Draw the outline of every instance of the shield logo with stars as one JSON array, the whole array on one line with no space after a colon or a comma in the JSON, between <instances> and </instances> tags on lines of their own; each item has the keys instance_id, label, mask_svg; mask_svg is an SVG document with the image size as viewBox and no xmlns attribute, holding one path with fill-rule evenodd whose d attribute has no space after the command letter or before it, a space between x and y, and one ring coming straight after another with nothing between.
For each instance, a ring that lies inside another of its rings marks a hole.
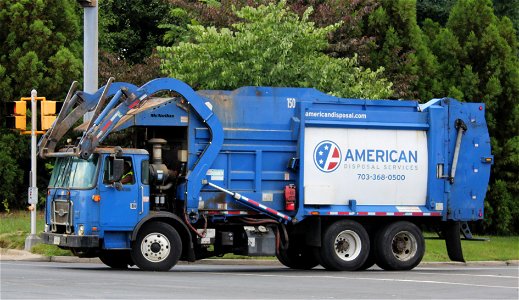
<instances>
[{"instance_id":1,"label":"shield logo with stars","mask_svg":"<svg viewBox=\"0 0 519 300\"><path fill-rule=\"evenodd\" d=\"M338 145L331 141L322 141L315 147L314 154L314 162L318 169L324 172L331 172L335 170L339 167L341 161L342 155Z\"/></svg>"}]
</instances>

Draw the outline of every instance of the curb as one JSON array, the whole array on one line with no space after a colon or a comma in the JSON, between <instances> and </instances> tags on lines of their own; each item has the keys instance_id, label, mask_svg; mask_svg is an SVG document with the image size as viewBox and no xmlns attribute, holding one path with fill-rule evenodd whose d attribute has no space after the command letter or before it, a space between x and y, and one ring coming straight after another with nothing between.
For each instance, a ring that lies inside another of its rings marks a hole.
<instances>
[{"instance_id":1,"label":"curb","mask_svg":"<svg viewBox=\"0 0 519 300\"><path fill-rule=\"evenodd\" d=\"M519 266L519 260L508 260L506 261L479 261L457 262L451 262L453 261L445 262L421 262L418 267L430 267L453 266L463 266L467 267L484 266Z\"/></svg>"},{"instance_id":2,"label":"curb","mask_svg":"<svg viewBox=\"0 0 519 300\"><path fill-rule=\"evenodd\" d=\"M103 263L97 258L81 258L73 256L45 256L22 250L8 249L0 248L0 261L20 261L43 262L72 263ZM195 264L208 265L253 265L276 266L283 266L278 260L254 259L216 259L205 259L194 262L179 261L177 265L191 265ZM423 262L417 267L466 266L464 267L485 266L519 266L519 260L509 260L507 261L471 261L463 263L464 262Z\"/></svg>"},{"instance_id":3,"label":"curb","mask_svg":"<svg viewBox=\"0 0 519 300\"><path fill-rule=\"evenodd\" d=\"M19 261L42 262L72 263L96 263L103 264L98 258L83 258L72 256L46 256L29 252L24 250L20 250L0 248L0 261ZM203 260L192 262L179 261L177 265L190 265L194 264L217 265L276 265L281 266L278 260L254 259L203 259Z\"/></svg>"}]
</instances>

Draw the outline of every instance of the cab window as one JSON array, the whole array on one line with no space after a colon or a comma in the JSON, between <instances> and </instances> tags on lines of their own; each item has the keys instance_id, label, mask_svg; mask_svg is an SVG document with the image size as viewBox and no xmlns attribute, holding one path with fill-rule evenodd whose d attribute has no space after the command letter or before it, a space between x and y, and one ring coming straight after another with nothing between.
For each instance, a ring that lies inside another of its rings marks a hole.
<instances>
[{"instance_id":1,"label":"cab window","mask_svg":"<svg viewBox=\"0 0 519 300\"><path fill-rule=\"evenodd\" d=\"M131 157L123 157L124 163L124 168L123 175L120 181L123 184L135 184L135 175L134 168ZM108 156L110 157L106 157L104 167L104 171L103 184L111 184L114 182L114 178L111 177L113 173L113 157Z\"/></svg>"},{"instance_id":2,"label":"cab window","mask_svg":"<svg viewBox=\"0 0 519 300\"><path fill-rule=\"evenodd\" d=\"M143 160L141 163L141 171L142 169L141 180L142 184L147 185L149 184L149 161L147 160Z\"/></svg>"}]
</instances>

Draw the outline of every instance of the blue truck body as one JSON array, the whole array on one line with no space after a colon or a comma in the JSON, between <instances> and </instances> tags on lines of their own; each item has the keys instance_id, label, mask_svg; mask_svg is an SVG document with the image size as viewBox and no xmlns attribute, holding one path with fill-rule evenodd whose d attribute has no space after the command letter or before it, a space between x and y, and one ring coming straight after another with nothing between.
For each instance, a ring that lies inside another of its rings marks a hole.
<instances>
[{"instance_id":1,"label":"blue truck body","mask_svg":"<svg viewBox=\"0 0 519 300\"><path fill-rule=\"evenodd\" d=\"M411 269L420 262L424 249L420 226L434 227L445 233L449 254L453 260L463 260L458 238L460 222L478 221L484 218L484 200L493 160L483 104L459 102L451 98L434 99L425 104L412 101L352 99L339 98L308 88L243 87L233 91L193 91L186 83L163 77L139 87L123 83L109 84L93 95L77 92L72 99L68 98L55 126L40 142L40 155L46 158L57 157L57 164L49 185L46 206L46 230L42 236L45 242L69 249L81 256L99 256L108 266L120 268L135 264L142 269L168 270L180 259L191 261L230 252L248 255L276 255L283 264L293 268L311 268L319 264L331 270L356 270L368 268L375 263L387 270ZM94 121L81 129L82 137L76 144L54 152L56 141L73 122L72 116L88 110L94 111ZM133 184L121 184L117 175L117 159L133 166ZM153 99L152 94L162 91L174 92L171 97ZM110 135L117 137L118 132L126 132L125 140L104 140ZM110 99L104 108L96 103ZM155 243L149 240L155 233L157 237ZM84 100L74 102L76 96Z\"/></svg>"}]
</instances>

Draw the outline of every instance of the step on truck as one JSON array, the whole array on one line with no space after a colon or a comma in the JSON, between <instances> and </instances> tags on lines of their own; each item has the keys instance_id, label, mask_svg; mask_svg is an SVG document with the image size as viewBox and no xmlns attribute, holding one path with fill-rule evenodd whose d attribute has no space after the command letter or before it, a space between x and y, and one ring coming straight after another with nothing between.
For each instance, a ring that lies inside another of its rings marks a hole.
<instances>
[{"instance_id":1,"label":"step on truck","mask_svg":"<svg viewBox=\"0 0 519 300\"><path fill-rule=\"evenodd\" d=\"M39 140L39 155L43 158L55 158L55 163L47 191L43 241L71 251L79 257L98 257L111 268L124 268L135 265L142 270L168 271L180 260L189 262L230 253L248 256L276 256L283 265L297 269L310 269L319 265L328 270L364 270L376 264L386 270L410 270L419 264L425 252L423 229L436 230L445 241L449 257L456 261L463 261L460 232L470 237L469 223L484 219L484 200L493 159L485 117L485 104L460 102L449 98L434 99L422 105L415 101L375 100L339 98L308 88L244 87L232 91L212 90L195 91L184 82L170 78L155 79L139 87L129 84L111 80L94 94L78 91L74 82L53 127ZM75 142L64 142L65 136L73 128L80 133ZM78 126L87 111L94 117Z\"/></svg>"}]
</instances>

